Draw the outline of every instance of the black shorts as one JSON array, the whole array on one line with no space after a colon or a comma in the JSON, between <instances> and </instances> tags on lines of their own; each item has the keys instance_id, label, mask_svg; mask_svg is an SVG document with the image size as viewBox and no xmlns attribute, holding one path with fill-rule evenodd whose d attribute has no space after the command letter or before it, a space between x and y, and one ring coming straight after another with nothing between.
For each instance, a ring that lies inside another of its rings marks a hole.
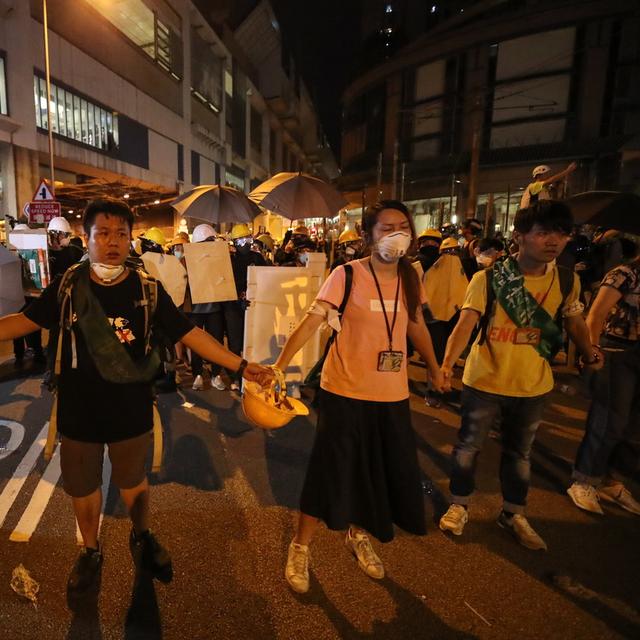
<instances>
[{"instance_id":1,"label":"black shorts","mask_svg":"<svg viewBox=\"0 0 640 640\"><path fill-rule=\"evenodd\" d=\"M61 465L63 484L66 493L72 497L81 498L89 495L102 486L103 457L105 444L74 440L62 435L61 446ZM152 430L141 435L125 440L106 444L112 467L111 482L120 489L131 489L142 483L146 476L145 463L152 439Z\"/></svg>"}]
</instances>

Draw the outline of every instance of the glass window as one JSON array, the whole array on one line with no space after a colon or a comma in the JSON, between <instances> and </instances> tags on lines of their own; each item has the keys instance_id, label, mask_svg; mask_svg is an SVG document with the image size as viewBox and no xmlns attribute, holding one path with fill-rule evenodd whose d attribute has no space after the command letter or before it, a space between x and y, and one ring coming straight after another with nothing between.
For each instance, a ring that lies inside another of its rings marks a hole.
<instances>
[{"instance_id":1,"label":"glass window","mask_svg":"<svg viewBox=\"0 0 640 640\"><path fill-rule=\"evenodd\" d=\"M105 110L101 108L100 113L100 129L102 144L102 149L108 149L107 130L107 114Z\"/></svg>"},{"instance_id":2,"label":"glass window","mask_svg":"<svg viewBox=\"0 0 640 640\"><path fill-rule=\"evenodd\" d=\"M0 114L6 115L8 112L8 106L6 85L5 62L4 58L0 55Z\"/></svg>"},{"instance_id":3,"label":"glass window","mask_svg":"<svg viewBox=\"0 0 640 640\"><path fill-rule=\"evenodd\" d=\"M39 103L41 115L42 128L48 129L48 117L47 100L46 83L43 78L39 78Z\"/></svg>"},{"instance_id":4,"label":"glass window","mask_svg":"<svg viewBox=\"0 0 640 640\"><path fill-rule=\"evenodd\" d=\"M74 95L73 98L73 112L74 122L75 136L75 140L82 141L81 111L81 101L79 97Z\"/></svg>"},{"instance_id":5,"label":"glass window","mask_svg":"<svg viewBox=\"0 0 640 640\"><path fill-rule=\"evenodd\" d=\"M42 120L40 107L39 96L39 78L36 76L34 76L34 97L36 117L36 121L37 127L42 127Z\"/></svg>"},{"instance_id":6,"label":"glass window","mask_svg":"<svg viewBox=\"0 0 640 640\"><path fill-rule=\"evenodd\" d=\"M73 97L71 93L67 91L65 94L65 111L66 115L67 135L70 138L75 138L74 129L73 104Z\"/></svg>"},{"instance_id":7,"label":"glass window","mask_svg":"<svg viewBox=\"0 0 640 640\"><path fill-rule=\"evenodd\" d=\"M118 148L117 114L108 111L83 99L69 91L51 84L51 105L53 120L53 131L59 135L105 150ZM45 79L34 75L34 98L36 110L36 123L38 127L47 129L48 116Z\"/></svg>"},{"instance_id":8,"label":"glass window","mask_svg":"<svg viewBox=\"0 0 640 640\"><path fill-rule=\"evenodd\" d=\"M66 101L65 92L62 88L56 88L52 86L52 94L55 90L57 97L57 116L59 128L59 133L63 136L67 137L67 130L65 110Z\"/></svg>"},{"instance_id":9,"label":"glass window","mask_svg":"<svg viewBox=\"0 0 640 640\"><path fill-rule=\"evenodd\" d=\"M89 145L89 131L88 114L87 103L85 100L81 100L81 108L82 130L82 142Z\"/></svg>"},{"instance_id":10,"label":"glass window","mask_svg":"<svg viewBox=\"0 0 640 640\"><path fill-rule=\"evenodd\" d=\"M88 121L88 137L87 144L92 146L96 144L95 141L95 129L94 106L91 104L87 103Z\"/></svg>"}]
</instances>

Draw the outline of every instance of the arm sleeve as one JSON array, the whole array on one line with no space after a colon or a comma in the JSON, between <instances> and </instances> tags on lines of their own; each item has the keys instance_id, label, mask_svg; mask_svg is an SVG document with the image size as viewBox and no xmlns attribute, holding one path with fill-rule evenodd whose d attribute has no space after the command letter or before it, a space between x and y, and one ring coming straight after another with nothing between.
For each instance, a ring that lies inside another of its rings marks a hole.
<instances>
[{"instance_id":1,"label":"arm sleeve","mask_svg":"<svg viewBox=\"0 0 640 640\"><path fill-rule=\"evenodd\" d=\"M487 297L486 292L487 284L486 280L487 272L485 269L474 274L466 290L465 299L463 303L462 310L468 309L476 311L482 315L485 311L487 302Z\"/></svg>"},{"instance_id":2,"label":"arm sleeve","mask_svg":"<svg viewBox=\"0 0 640 640\"><path fill-rule=\"evenodd\" d=\"M57 276L48 287L44 290L39 298L33 300L27 307L24 312L25 316L33 322L46 329L49 329L57 324L59 320L59 308L57 299L61 276Z\"/></svg>"},{"instance_id":3,"label":"arm sleeve","mask_svg":"<svg viewBox=\"0 0 640 640\"><path fill-rule=\"evenodd\" d=\"M160 282L157 283L158 289L158 301L154 321L174 343L178 342L181 338L194 328L193 324L175 305Z\"/></svg>"},{"instance_id":4,"label":"arm sleeve","mask_svg":"<svg viewBox=\"0 0 640 640\"><path fill-rule=\"evenodd\" d=\"M600 286L613 288L619 291L623 297L626 295L635 287L636 279L634 272L627 266L620 266L613 269L606 274Z\"/></svg>"},{"instance_id":5,"label":"arm sleeve","mask_svg":"<svg viewBox=\"0 0 640 640\"><path fill-rule=\"evenodd\" d=\"M343 266L339 266L332 272L322 286L317 295L316 300L327 302L337 308L339 308L344 296L346 278L344 268Z\"/></svg>"}]
</instances>

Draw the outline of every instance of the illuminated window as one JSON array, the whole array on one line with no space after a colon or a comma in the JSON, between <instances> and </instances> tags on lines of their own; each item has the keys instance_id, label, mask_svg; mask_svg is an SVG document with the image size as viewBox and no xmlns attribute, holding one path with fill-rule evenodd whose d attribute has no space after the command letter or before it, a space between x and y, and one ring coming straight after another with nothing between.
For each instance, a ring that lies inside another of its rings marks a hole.
<instances>
[{"instance_id":1,"label":"illuminated window","mask_svg":"<svg viewBox=\"0 0 640 640\"><path fill-rule=\"evenodd\" d=\"M6 87L5 66L5 62L4 58L0 54L0 114L4 115L8 115L8 104Z\"/></svg>"},{"instance_id":2,"label":"illuminated window","mask_svg":"<svg viewBox=\"0 0 640 640\"><path fill-rule=\"evenodd\" d=\"M93 0L92 6L99 12L124 35L141 49L160 66L173 76L179 79L182 74L180 59L180 35L181 25L179 16L166 6L161 12L159 7L152 9L142 0Z\"/></svg>"},{"instance_id":3,"label":"illuminated window","mask_svg":"<svg viewBox=\"0 0 640 640\"><path fill-rule=\"evenodd\" d=\"M53 118L52 125L52 131L62 137L78 141L101 150L112 151L118 147L118 118L116 114L86 100L68 90L51 83L51 98L50 109L47 109L46 81L38 76L34 76L34 97L36 112L36 124L38 128L48 130L49 112Z\"/></svg>"}]
</instances>

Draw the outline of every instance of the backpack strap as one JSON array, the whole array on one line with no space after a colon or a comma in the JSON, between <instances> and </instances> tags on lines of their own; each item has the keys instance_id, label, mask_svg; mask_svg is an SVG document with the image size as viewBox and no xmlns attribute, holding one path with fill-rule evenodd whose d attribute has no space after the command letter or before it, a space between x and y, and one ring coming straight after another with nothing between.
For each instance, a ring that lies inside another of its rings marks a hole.
<instances>
[{"instance_id":1,"label":"backpack strap","mask_svg":"<svg viewBox=\"0 0 640 640\"><path fill-rule=\"evenodd\" d=\"M557 311L555 319L558 324L562 321L562 313L566 303L566 301L572 292L574 284L574 272L570 269L561 265L557 265L560 290L562 299Z\"/></svg>"},{"instance_id":2,"label":"backpack strap","mask_svg":"<svg viewBox=\"0 0 640 640\"><path fill-rule=\"evenodd\" d=\"M350 295L353 281L353 266L347 263L343 266L345 273L345 288L342 301L338 310L341 317L344 312Z\"/></svg>"},{"instance_id":3,"label":"backpack strap","mask_svg":"<svg viewBox=\"0 0 640 640\"><path fill-rule=\"evenodd\" d=\"M488 325L493 309L496 298L492 284L493 274L494 273L493 266L485 270L486 288L486 301L484 313L482 315L479 322L480 336L478 344L482 345L486 342Z\"/></svg>"},{"instance_id":4,"label":"backpack strap","mask_svg":"<svg viewBox=\"0 0 640 640\"><path fill-rule=\"evenodd\" d=\"M142 291L142 300L136 301L135 305L143 308L144 316L145 353L149 352L151 348L151 327L157 307L158 297L158 285L157 280L149 275L144 269L136 268L135 270L140 280Z\"/></svg>"}]
</instances>

